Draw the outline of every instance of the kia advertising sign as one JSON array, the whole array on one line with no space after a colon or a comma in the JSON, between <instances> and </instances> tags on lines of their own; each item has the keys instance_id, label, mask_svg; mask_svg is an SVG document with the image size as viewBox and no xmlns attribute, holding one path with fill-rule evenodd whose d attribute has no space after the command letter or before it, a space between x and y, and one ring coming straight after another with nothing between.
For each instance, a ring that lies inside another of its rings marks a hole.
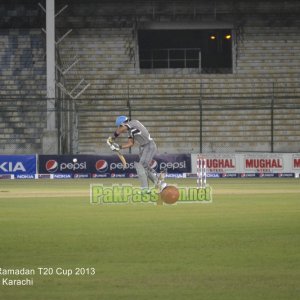
<instances>
[{"instance_id":1,"label":"kia advertising sign","mask_svg":"<svg viewBox=\"0 0 300 300\"><path fill-rule=\"evenodd\" d=\"M0 155L0 174L13 174L15 175L20 174L24 175L25 174L35 174L36 172L36 156L34 155Z\"/></svg>"},{"instance_id":2,"label":"kia advertising sign","mask_svg":"<svg viewBox=\"0 0 300 300\"><path fill-rule=\"evenodd\" d=\"M77 174L92 174L92 177L97 177L101 178L110 177L135 177L136 173L134 162L139 160L138 155L124 155L127 162L126 168L124 169L122 164L117 155L43 155L39 155L39 174L75 174L74 177L79 178L83 178ZM151 164L151 166L158 172L166 168L168 173L187 173L191 172L191 159L189 154L181 154L173 155L169 154L167 155L160 155L155 157Z\"/></svg>"}]
</instances>

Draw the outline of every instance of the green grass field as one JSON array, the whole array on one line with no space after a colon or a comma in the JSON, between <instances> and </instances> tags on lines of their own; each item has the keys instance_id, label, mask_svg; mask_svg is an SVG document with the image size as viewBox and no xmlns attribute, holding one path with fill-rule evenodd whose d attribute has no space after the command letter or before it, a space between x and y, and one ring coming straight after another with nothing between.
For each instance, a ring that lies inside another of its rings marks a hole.
<instances>
[{"instance_id":1,"label":"green grass field","mask_svg":"<svg viewBox=\"0 0 300 300\"><path fill-rule=\"evenodd\" d=\"M95 275L60 275L0 276L0 299L44 299L105 299L109 300L178 299L189 300L196 299L248 300L300 299L300 181L296 179L216 179L208 181L213 188L213 202L209 204L181 204L170 206L157 206L149 204L107 205L90 205L89 200L89 183L113 183L109 180L84 180L0 180L0 268L13 269L46 267L55 269L95 268ZM34 286L3 286L2 277L14 279L33 278ZM176 184L192 186L196 180L177 180ZM119 183L130 181L119 179Z\"/></svg>"}]
</instances>

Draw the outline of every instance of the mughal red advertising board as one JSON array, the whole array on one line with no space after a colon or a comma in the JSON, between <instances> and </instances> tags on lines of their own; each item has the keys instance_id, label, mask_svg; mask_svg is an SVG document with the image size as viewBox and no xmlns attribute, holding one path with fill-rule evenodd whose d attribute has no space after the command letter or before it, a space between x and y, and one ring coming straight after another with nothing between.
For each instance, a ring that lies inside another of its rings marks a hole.
<instances>
[{"instance_id":1,"label":"mughal red advertising board","mask_svg":"<svg viewBox=\"0 0 300 300\"><path fill-rule=\"evenodd\" d=\"M300 173L300 153L230 153L204 153L199 156L206 159L207 173L221 173L225 174L232 173L248 174L253 173L272 173L276 174L287 173ZM199 154L192 154L192 172L196 174L197 162L197 158Z\"/></svg>"}]
</instances>

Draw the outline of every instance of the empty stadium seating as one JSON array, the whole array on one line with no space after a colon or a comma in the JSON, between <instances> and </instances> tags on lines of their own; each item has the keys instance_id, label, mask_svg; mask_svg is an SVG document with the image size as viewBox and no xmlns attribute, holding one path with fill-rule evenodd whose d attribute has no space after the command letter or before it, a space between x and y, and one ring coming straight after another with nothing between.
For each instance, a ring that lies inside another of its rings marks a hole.
<instances>
[{"instance_id":1,"label":"empty stadium seating","mask_svg":"<svg viewBox=\"0 0 300 300\"><path fill-rule=\"evenodd\" d=\"M46 103L45 99L46 89L46 82L43 41L40 30L11 29L0 30L0 100L0 153L33 153L40 152L42 148L42 140L43 131L46 125L45 121L46 115Z\"/></svg>"},{"instance_id":2,"label":"empty stadium seating","mask_svg":"<svg viewBox=\"0 0 300 300\"><path fill-rule=\"evenodd\" d=\"M70 91L82 77L91 85L77 100L67 100L75 103L77 118L78 139L72 151L79 153L96 153L108 151L105 140L114 130L114 118L121 113L138 119L146 125L157 142L161 152L200 152L267 151L299 151L300 132L299 127L300 84L299 79L300 55L300 34L297 25L267 24L258 18L249 20L247 24L235 28L236 45L234 53L233 74L201 74L194 70L159 70L142 73L138 66L137 48L135 43L136 33L132 22L133 10L141 16L141 20L149 18L159 21L165 16L169 14L168 22L178 16L199 21L198 16L200 10L210 18L214 9L212 4L194 7L193 11L184 6L182 1L177 1L176 9L166 6L154 8L138 6L139 0L135 7L131 6L109 19L115 5L106 3L105 9L96 3L92 14L90 7L78 2L71 5L67 17L57 20L57 35L60 36L72 26L73 31L58 47L60 59L67 62L76 54L80 61L63 78L64 86ZM25 153L42 152L42 138L46 125L46 77L44 33L35 24L35 28L21 29L0 29L0 153ZM254 4L243 3L253 11L270 9L270 4L262 5L257 9ZM0 13L12 19L19 11L0 9ZM220 15L227 13L230 8L224 3L217 6ZM37 16L37 7L31 11ZM279 8L271 6L274 11Z\"/></svg>"},{"instance_id":3,"label":"empty stadium seating","mask_svg":"<svg viewBox=\"0 0 300 300\"><path fill-rule=\"evenodd\" d=\"M119 114L127 114L131 111L132 118L137 118L146 124L157 141L162 152L209 151L223 152L232 151L271 151L271 124L274 124L273 137L275 144L274 151L284 151L288 148L297 151L297 138L288 140L285 136L287 132L299 136L297 116L298 110L290 110L290 115L295 121L287 124L282 117L282 112L287 103L299 103L299 80L294 75L297 65L293 68L284 67L284 62L273 57L266 69L263 61L259 62L263 68L255 67L253 52L246 53L245 45L239 55L249 55L244 67L238 65L237 74L217 75L197 74L135 74L137 70L126 52L125 44L131 33L129 29L118 29L88 30L77 31L70 44L74 47L80 49L81 63L78 71L92 84L81 98L77 100L79 121L79 153L88 153L107 151L104 141L114 129L114 118ZM261 45L256 57L260 58L265 49ZM76 81L71 75L68 79L71 87ZM66 45L62 52L68 53L71 49ZM272 102L274 102L273 121L271 120ZM89 47L81 47L82 39ZM296 61L300 61L298 56L293 52ZM290 31L295 34L294 28ZM282 69L284 73L277 72ZM267 76L262 75L267 71ZM202 127L202 137L200 131Z\"/></svg>"}]
</instances>

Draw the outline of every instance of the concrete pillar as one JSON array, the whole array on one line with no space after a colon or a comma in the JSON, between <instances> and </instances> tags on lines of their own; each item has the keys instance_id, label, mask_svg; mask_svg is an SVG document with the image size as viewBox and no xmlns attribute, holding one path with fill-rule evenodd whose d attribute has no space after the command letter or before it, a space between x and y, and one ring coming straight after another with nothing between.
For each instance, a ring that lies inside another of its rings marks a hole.
<instances>
[{"instance_id":1,"label":"concrete pillar","mask_svg":"<svg viewBox=\"0 0 300 300\"><path fill-rule=\"evenodd\" d=\"M55 80L55 0L46 0L46 53L47 61L46 59L47 69L47 128L44 134L43 139L43 154L57 154L58 150L57 125L56 124L55 99L56 95Z\"/></svg>"}]
</instances>

